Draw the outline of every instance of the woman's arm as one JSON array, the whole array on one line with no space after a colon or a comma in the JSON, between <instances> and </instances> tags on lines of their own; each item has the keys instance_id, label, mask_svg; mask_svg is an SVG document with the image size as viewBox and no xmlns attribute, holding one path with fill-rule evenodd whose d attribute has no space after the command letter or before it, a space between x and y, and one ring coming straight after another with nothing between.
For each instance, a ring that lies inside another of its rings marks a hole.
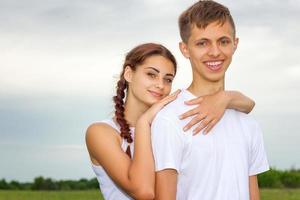
<instances>
[{"instance_id":1,"label":"woman's arm","mask_svg":"<svg viewBox=\"0 0 300 200\"><path fill-rule=\"evenodd\" d=\"M253 109L255 105L255 102L251 99L248 97L237 91L223 91L225 98L227 97L229 99L228 102L227 108L232 109L238 110L238 111L246 113L250 113Z\"/></svg>"},{"instance_id":2,"label":"woman's arm","mask_svg":"<svg viewBox=\"0 0 300 200\"><path fill-rule=\"evenodd\" d=\"M146 197L140 199L154 199L155 187L154 189L155 182L154 161L152 153L151 140L151 133L150 135L151 130L150 125L146 117L143 116L137 121L135 129L134 148L134 152L133 157L129 171L129 176L128 176L131 181L133 186L137 187L140 192L148 195L143 196Z\"/></svg>"},{"instance_id":3,"label":"woman's arm","mask_svg":"<svg viewBox=\"0 0 300 200\"><path fill-rule=\"evenodd\" d=\"M86 138L86 142L91 158L99 163L105 170L115 183L125 190L129 195L136 199L154 199L154 186L155 182L154 163L152 152L150 130L150 126L154 117L159 110L177 97L178 92L176 92L155 104L150 108L140 117L136 123L134 144L135 148L132 161L121 147L120 141L117 136L118 133L111 127L105 124L95 124L90 126L87 131Z\"/></svg>"},{"instance_id":4,"label":"woman's arm","mask_svg":"<svg viewBox=\"0 0 300 200\"><path fill-rule=\"evenodd\" d=\"M152 152L151 137L150 133L151 131L151 124L156 114L160 110L166 105L175 99L179 93L179 89L176 92L168 96L159 102L155 104L144 113L138 120L136 124L135 132L134 153L132 162L129 171L129 177L133 184L140 188L140 190L152 194L154 199L155 181L155 177L154 160Z\"/></svg>"},{"instance_id":5,"label":"woman's arm","mask_svg":"<svg viewBox=\"0 0 300 200\"><path fill-rule=\"evenodd\" d=\"M140 190L129 177L130 166L132 162L128 156L121 147L121 141L118 132L107 124L99 123L90 126L87 131L86 138L86 142L87 146L91 159L99 165L101 165L112 180L119 186L127 193L131 196L136 199L146 199L153 194Z\"/></svg>"},{"instance_id":6,"label":"woman's arm","mask_svg":"<svg viewBox=\"0 0 300 200\"><path fill-rule=\"evenodd\" d=\"M219 91L214 94L199 97L186 102L187 105L198 105L197 107L186 112L179 117L182 119L195 115L193 118L184 128L185 131L191 128L194 124L200 123L193 131L195 135L204 129L205 134L209 132L222 117L224 113L226 108L229 109L235 109L242 112L247 113L251 112L255 104L255 102L249 98L239 92L235 91Z\"/></svg>"}]
</instances>

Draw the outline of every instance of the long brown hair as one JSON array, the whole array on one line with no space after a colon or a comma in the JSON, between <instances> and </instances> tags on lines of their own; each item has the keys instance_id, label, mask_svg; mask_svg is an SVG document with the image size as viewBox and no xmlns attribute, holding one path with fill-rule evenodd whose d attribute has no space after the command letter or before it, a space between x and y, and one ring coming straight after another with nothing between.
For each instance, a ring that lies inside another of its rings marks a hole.
<instances>
[{"instance_id":1,"label":"long brown hair","mask_svg":"<svg viewBox=\"0 0 300 200\"><path fill-rule=\"evenodd\" d=\"M142 64L148 58L154 55L159 55L169 60L174 64L175 74L177 69L177 64L175 58L171 52L167 48L162 45L153 43L146 43L137 46L127 53L123 66L122 72L121 72L119 81L117 83L116 92L116 96L112 97L115 104L115 114L116 120L120 127L121 137L125 139L128 143L132 143L133 141L130 130L129 125L126 120L124 114L125 109L124 104L125 93L128 88L128 84L124 77L124 72L126 67L128 66L134 71L136 70L137 66ZM126 150L127 155L132 158L129 144Z\"/></svg>"}]
</instances>

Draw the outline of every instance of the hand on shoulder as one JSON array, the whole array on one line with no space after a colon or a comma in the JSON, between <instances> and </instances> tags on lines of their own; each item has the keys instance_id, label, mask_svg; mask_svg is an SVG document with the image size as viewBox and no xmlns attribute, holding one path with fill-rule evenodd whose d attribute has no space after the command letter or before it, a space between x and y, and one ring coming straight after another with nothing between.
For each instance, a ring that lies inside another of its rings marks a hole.
<instances>
[{"instance_id":1,"label":"hand on shoulder","mask_svg":"<svg viewBox=\"0 0 300 200\"><path fill-rule=\"evenodd\" d=\"M171 102L175 100L180 92L180 90L178 90L173 93L167 96L158 102L154 104L141 116L139 120L146 121L150 126L152 122L157 113L165 106Z\"/></svg>"}]
</instances>

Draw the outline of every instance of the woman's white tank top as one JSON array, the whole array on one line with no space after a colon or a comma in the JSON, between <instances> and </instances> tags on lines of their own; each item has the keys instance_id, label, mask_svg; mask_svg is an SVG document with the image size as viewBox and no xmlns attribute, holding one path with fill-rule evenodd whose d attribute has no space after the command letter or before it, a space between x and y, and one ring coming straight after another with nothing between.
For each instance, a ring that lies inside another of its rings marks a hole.
<instances>
[{"instance_id":1,"label":"woman's white tank top","mask_svg":"<svg viewBox=\"0 0 300 200\"><path fill-rule=\"evenodd\" d=\"M94 165L92 162L92 168L96 176L99 183L100 189L102 193L105 200L132 200L132 198L127 194L118 186L112 180L105 171L102 166ZM107 119L107 120L100 121L109 125L115 129L120 133L120 127L119 125L115 123L113 119ZM122 142L121 147L124 151L125 152L129 143L128 144L126 140L122 139ZM131 143L130 144L131 156L133 156L134 147L133 142ZM134 137L134 128L130 128L132 136L133 139Z\"/></svg>"}]
</instances>

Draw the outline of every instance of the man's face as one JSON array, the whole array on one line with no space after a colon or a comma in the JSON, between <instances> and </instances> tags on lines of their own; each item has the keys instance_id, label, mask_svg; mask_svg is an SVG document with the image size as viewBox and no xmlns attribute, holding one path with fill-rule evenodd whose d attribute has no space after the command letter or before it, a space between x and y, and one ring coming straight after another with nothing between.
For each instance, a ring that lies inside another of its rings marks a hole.
<instances>
[{"instance_id":1,"label":"man's face","mask_svg":"<svg viewBox=\"0 0 300 200\"><path fill-rule=\"evenodd\" d=\"M234 53L238 43L238 38L235 39L233 29L229 22L224 23L222 26L217 22L213 22L204 29L200 29L195 25L193 25L190 36L187 43L180 42L180 47L181 51L185 57L189 59L191 63L193 71L193 76L210 82L218 82L224 80L226 70L230 64Z\"/></svg>"}]
</instances>

